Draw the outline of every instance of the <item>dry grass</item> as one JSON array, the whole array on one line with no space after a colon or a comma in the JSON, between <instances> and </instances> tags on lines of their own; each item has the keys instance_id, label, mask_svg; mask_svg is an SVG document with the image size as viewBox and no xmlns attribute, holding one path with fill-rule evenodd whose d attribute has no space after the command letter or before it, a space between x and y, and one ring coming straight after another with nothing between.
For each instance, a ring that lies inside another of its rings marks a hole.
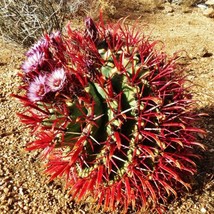
<instances>
[{"instance_id":1,"label":"dry grass","mask_svg":"<svg viewBox=\"0 0 214 214\"><path fill-rule=\"evenodd\" d=\"M42 0L32 0L28 1L24 0L0 0L0 29L1 35L14 41L22 44L25 46L32 44L36 39L42 35L44 31L50 32L54 29L62 29L62 14L65 8L62 0L57 2L58 1Z\"/></svg>"},{"instance_id":2,"label":"dry grass","mask_svg":"<svg viewBox=\"0 0 214 214\"><path fill-rule=\"evenodd\" d=\"M164 0L149 0L151 1L143 0L43 0L28 0L30 1L22 0L0 0L0 34L7 38L25 46L29 46L33 43L46 32L50 32L54 30L61 30L64 24L65 20L72 19L78 19L86 16L90 16L96 19L99 15L100 8L102 10L105 17L112 17L114 18L119 17L120 13L118 10L125 9L132 10L134 14L134 12L138 10L142 11L150 11L155 8L160 7Z\"/></svg>"},{"instance_id":3,"label":"dry grass","mask_svg":"<svg viewBox=\"0 0 214 214\"><path fill-rule=\"evenodd\" d=\"M54 30L62 30L65 21L72 19L82 19L83 17L90 16L95 19L99 16L100 9L103 11L104 17L109 18L121 18L121 11L129 11L133 14L137 13L150 12L162 7L165 1L165 0L99 0L28 0L30 1L22 0L0 0L0 34L7 38L25 46L29 46L33 43L46 32L50 32ZM196 0L186 0L182 3L187 7L197 2Z\"/></svg>"}]
</instances>

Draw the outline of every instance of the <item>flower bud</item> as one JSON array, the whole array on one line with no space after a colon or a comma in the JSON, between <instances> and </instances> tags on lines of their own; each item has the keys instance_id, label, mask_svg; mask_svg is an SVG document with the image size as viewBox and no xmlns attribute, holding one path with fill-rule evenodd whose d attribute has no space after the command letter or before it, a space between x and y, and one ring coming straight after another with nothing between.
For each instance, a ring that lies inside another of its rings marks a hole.
<instances>
[{"instance_id":1,"label":"flower bud","mask_svg":"<svg viewBox=\"0 0 214 214\"><path fill-rule=\"evenodd\" d=\"M99 36L97 28L93 20L89 17L87 19L86 17L85 23L86 27L85 34L86 37L90 37L94 42L94 43L98 43L97 42L99 38Z\"/></svg>"}]
</instances>

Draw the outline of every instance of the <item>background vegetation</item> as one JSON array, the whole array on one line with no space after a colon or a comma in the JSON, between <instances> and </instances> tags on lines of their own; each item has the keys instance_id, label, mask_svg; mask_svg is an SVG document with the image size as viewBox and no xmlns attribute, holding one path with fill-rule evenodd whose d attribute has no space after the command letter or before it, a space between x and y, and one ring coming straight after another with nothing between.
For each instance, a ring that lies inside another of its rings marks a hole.
<instances>
[{"instance_id":1,"label":"background vegetation","mask_svg":"<svg viewBox=\"0 0 214 214\"><path fill-rule=\"evenodd\" d=\"M121 14L118 10L122 10L123 9L127 11L133 11L133 14L138 11L153 11L156 9L161 9L164 2L168 2L164 0L97 0L0 0L0 34L16 42L25 46L30 46L39 37L45 32L49 32L55 29L62 30L65 21L75 18L76 19L81 19L86 16L92 16L93 18L97 18L99 14L99 10L102 9L104 15L109 18L120 18ZM198 1L195 0L184 0L183 4L191 5ZM178 3L183 1L173 1Z\"/></svg>"}]
</instances>

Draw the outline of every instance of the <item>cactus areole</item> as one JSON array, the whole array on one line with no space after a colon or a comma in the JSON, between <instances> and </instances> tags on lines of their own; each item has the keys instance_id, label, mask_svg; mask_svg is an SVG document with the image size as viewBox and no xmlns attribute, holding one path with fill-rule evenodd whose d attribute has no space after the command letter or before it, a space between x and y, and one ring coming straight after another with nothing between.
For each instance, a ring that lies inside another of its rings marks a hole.
<instances>
[{"instance_id":1,"label":"cactus areole","mask_svg":"<svg viewBox=\"0 0 214 214\"><path fill-rule=\"evenodd\" d=\"M69 189L72 196L76 201L85 200L89 196L97 206L109 211L121 209L126 213L129 209L137 211L150 207L160 211L162 205L166 204L169 198L176 197L182 186L189 190L191 177L196 173L196 165L194 161L197 156L194 152L195 146L203 147L197 140L195 134L205 132L194 126L194 121L199 116L192 112L192 103L191 96L184 86L185 79L174 58L168 58L163 51L155 49L156 42L151 42L148 38L136 30L137 24L130 27L121 21L115 24L104 24L102 20L96 23L90 18L86 18L84 30L72 30L69 23L66 29L66 34L62 36L59 32L55 32L40 39L26 54L26 59L22 65L22 73L24 96L15 95L23 102L25 109L20 115L21 121L29 126L37 139L27 144L27 150L41 149L41 158L47 163L45 172L51 175L51 179L63 176L66 180L66 185Z\"/></svg>"}]
</instances>

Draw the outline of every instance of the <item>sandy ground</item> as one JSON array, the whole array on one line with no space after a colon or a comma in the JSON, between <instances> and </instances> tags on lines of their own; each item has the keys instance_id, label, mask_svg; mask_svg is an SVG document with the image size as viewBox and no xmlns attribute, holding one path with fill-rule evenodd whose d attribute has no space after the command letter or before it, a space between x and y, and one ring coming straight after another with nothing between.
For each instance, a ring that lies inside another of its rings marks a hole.
<instances>
[{"instance_id":1,"label":"sandy ground","mask_svg":"<svg viewBox=\"0 0 214 214\"><path fill-rule=\"evenodd\" d=\"M170 204L168 213L173 214L185 214L214 213L214 182L213 178L214 160L214 29L214 19L205 17L199 9L191 9L188 13L184 13L181 8L176 6L173 12L162 10L152 13L132 13L128 12L124 15L130 15L129 20L131 23L135 17L142 15L139 26L146 34L152 33L151 38L163 41L165 45L166 52L171 55L177 51L182 50L182 57L179 63L186 67L186 71L189 75L189 79L195 84L192 90L195 99L199 101L196 111L205 112L210 115L202 119L201 127L206 128L208 133L206 138L200 139L207 147L207 151L202 153L203 159L198 165L198 172L194 181L193 190L185 195L180 197L177 201ZM40 162L37 158L39 152L33 152L29 153L25 151L25 145L32 138L16 116L16 112L21 111L21 106L18 101L10 97L10 93L19 93L18 85L20 84L20 80L17 75L20 64L23 59L24 50L11 42L0 40L0 214L29 213L48 213L52 214L71 213L95 213L89 209L88 203L77 205L69 200L69 196L63 185L62 181L49 182L48 177L42 173L43 168Z\"/></svg>"}]
</instances>

